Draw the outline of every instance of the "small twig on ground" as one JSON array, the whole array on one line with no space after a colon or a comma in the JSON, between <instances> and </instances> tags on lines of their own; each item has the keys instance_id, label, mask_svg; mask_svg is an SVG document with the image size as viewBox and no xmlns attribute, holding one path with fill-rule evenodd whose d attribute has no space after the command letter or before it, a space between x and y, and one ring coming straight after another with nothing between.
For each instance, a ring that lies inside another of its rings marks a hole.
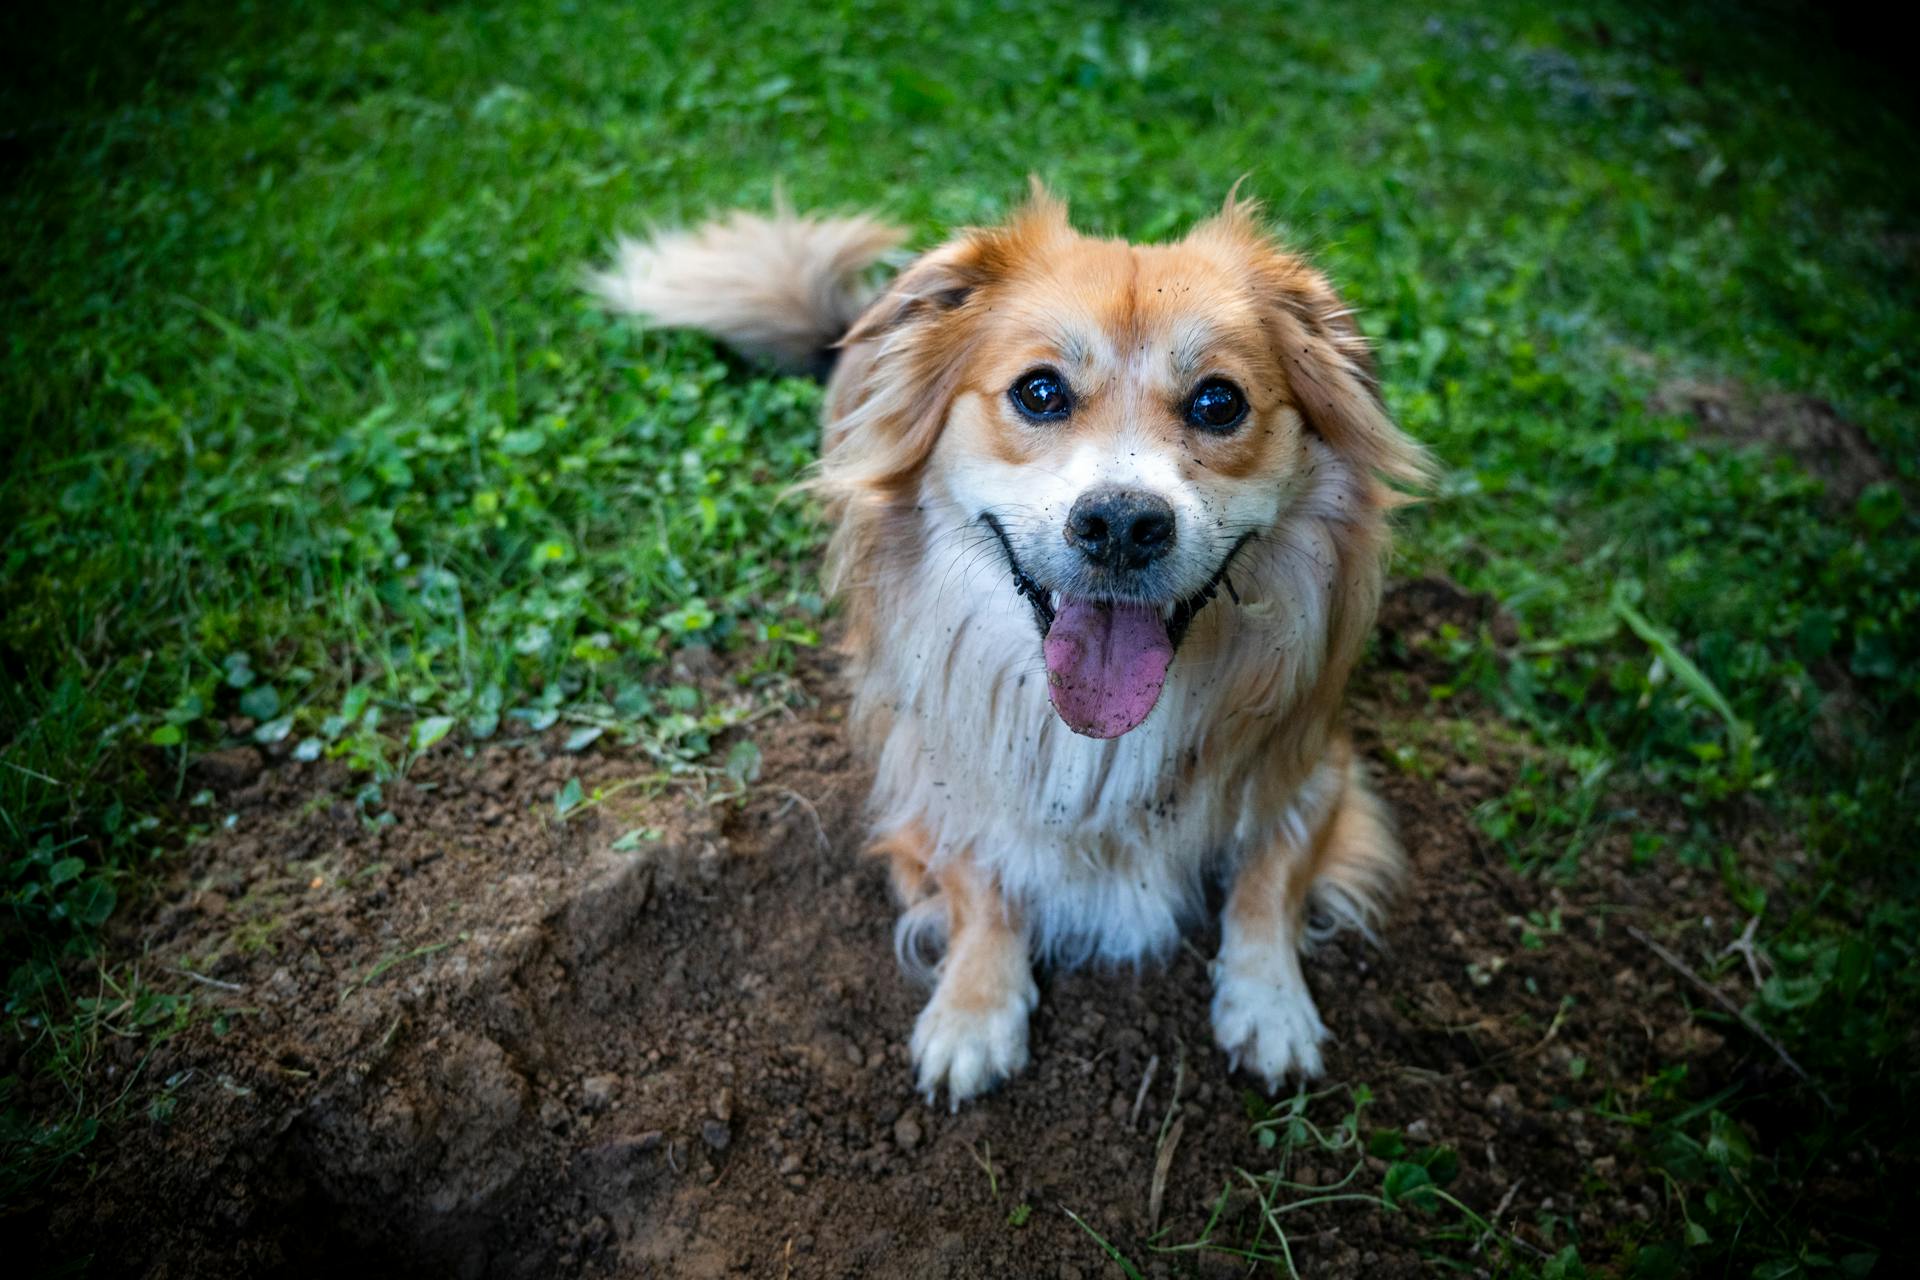
<instances>
[{"instance_id":1,"label":"small twig on ground","mask_svg":"<svg viewBox=\"0 0 1920 1280\"><path fill-rule=\"evenodd\" d=\"M1745 960L1756 989L1760 988L1764 982L1758 961L1764 958L1759 951L1755 939L1756 932L1761 920L1759 914L1751 917L1740 936L1722 950L1721 954L1737 953Z\"/></svg>"},{"instance_id":2,"label":"small twig on ground","mask_svg":"<svg viewBox=\"0 0 1920 1280\"><path fill-rule=\"evenodd\" d=\"M175 972L196 982L222 990L230 992L241 992L246 989L240 984L213 978L193 970L182 968L175 968Z\"/></svg>"},{"instance_id":3,"label":"small twig on ground","mask_svg":"<svg viewBox=\"0 0 1920 1280\"><path fill-rule=\"evenodd\" d=\"M1178 1107L1184 1084L1184 1042L1179 1042L1172 1090L1167 1110L1163 1118L1157 1142L1164 1142Z\"/></svg>"},{"instance_id":4,"label":"small twig on ground","mask_svg":"<svg viewBox=\"0 0 1920 1280\"><path fill-rule=\"evenodd\" d=\"M1137 1129L1138 1121L1159 1062L1157 1054L1151 1056L1143 1074L1132 1108L1129 1121L1129 1129Z\"/></svg>"},{"instance_id":5,"label":"small twig on ground","mask_svg":"<svg viewBox=\"0 0 1920 1280\"><path fill-rule=\"evenodd\" d=\"M969 1143L967 1149L977 1163L987 1175L992 1196L995 1200L999 1200L997 1174L991 1160L991 1142L984 1144L985 1150L984 1157L981 1150Z\"/></svg>"},{"instance_id":6,"label":"small twig on ground","mask_svg":"<svg viewBox=\"0 0 1920 1280\"><path fill-rule=\"evenodd\" d=\"M1829 1096L1796 1061L1779 1041L1769 1034L1734 1001L1703 978L1674 953L1634 926L1627 925L1627 932L1651 950L1661 960L1727 1011L1754 1037L1773 1050L1782 1063L1799 1076L1830 1111L1838 1111L1837 1107Z\"/></svg>"},{"instance_id":7,"label":"small twig on ground","mask_svg":"<svg viewBox=\"0 0 1920 1280\"><path fill-rule=\"evenodd\" d=\"M1149 1233L1157 1231L1167 1182L1173 1157L1184 1130L1184 1114L1176 1119L1159 1143L1150 1187L1149 1206Z\"/></svg>"},{"instance_id":8,"label":"small twig on ground","mask_svg":"<svg viewBox=\"0 0 1920 1280\"><path fill-rule=\"evenodd\" d=\"M815 804L801 793L790 788L781 787L775 789L776 793L786 797L787 801L775 814L775 821L782 819L792 809L797 806L803 810L811 820L822 850L831 851L831 843L824 829L824 825Z\"/></svg>"},{"instance_id":9,"label":"small twig on ground","mask_svg":"<svg viewBox=\"0 0 1920 1280\"><path fill-rule=\"evenodd\" d=\"M1497 1206L1488 1217L1488 1221L1496 1230L1501 1219L1514 1200L1520 1187L1524 1184L1524 1179L1519 1179L1510 1185ZM1483 1233L1469 1252L1469 1256L1477 1255L1489 1239L1499 1233L1495 1230Z\"/></svg>"},{"instance_id":10,"label":"small twig on ground","mask_svg":"<svg viewBox=\"0 0 1920 1280\"><path fill-rule=\"evenodd\" d=\"M1184 1042L1177 1053L1172 1091L1156 1144L1156 1158L1150 1186L1149 1205L1149 1233L1156 1231L1166 1183L1173 1155L1184 1127L1184 1116L1179 1115L1180 1097L1184 1084Z\"/></svg>"},{"instance_id":11,"label":"small twig on ground","mask_svg":"<svg viewBox=\"0 0 1920 1280\"><path fill-rule=\"evenodd\" d=\"M382 1038L376 1051L384 1053L391 1043L399 1028L404 1018L404 1014L398 1014Z\"/></svg>"}]
</instances>

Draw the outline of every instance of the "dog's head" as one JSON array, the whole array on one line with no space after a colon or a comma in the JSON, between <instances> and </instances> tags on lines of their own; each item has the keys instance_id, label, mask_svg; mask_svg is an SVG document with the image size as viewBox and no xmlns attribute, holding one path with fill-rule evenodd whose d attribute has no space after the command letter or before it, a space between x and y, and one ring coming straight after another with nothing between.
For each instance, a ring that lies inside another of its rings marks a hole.
<instances>
[{"instance_id":1,"label":"dog's head","mask_svg":"<svg viewBox=\"0 0 1920 1280\"><path fill-rule=\"evenodd\" d=\"M832 491L932 504L990 536L1005 560L1011 586L1029 601L1056 711L1075 732L1108 739L1145 721L1188 630L1218 592L1231 590L1235 563L1303 501L1327 448L1363 478L1354 500L1377 510L1392 500L1380 477L1416 481L1423 457L1383 412L1361 339L1327 280L1267 237L1250 202L1235 200L1177 244L1141 246L1077 235L1060 204L1040 193L1005 226L968 232L917 261L850 331L829 407L826 472Z\"/></svg>"}]
</instances>

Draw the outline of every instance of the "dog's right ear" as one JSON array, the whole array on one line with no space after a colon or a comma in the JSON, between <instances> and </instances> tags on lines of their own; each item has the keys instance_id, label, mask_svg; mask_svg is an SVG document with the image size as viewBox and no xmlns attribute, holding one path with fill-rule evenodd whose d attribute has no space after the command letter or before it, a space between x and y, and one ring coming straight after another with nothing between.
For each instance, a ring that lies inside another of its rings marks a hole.
<instances>
[{"instance_id":1,"label":"dog's right ear","mask_svg":"<svg viewBox=\"0 0 1920 1280\"><path fill-rule=\"evenodd\" d=\"M917 322L936 321L961 309L985 279L976 233L969 232L922 255L907 267L857 319L838 344L844 351L885 337Z\"/></svg>"},{"instance_id":2,"label":"dog's right ear","mask_svg":"<svg viewBox=\"0 0 1920 1280\"><path fill-rule=\"evenodd\" d=\"M937 319L960 310L981 286L1012 273L1023 260L1031 259L1071 232L1066 205L1033 176L1029 197L1000 227L969 229L915 261L870 305L841 340L840 347L849 348L899 328L917 319Z\"/></svg>"},{"instance_id":3,"label":"dog's right ear","mask_svg":"<svg viewBox=\"0 0 1920 1280\"><path fill-rule=\"evenodd\" d=\"M1033 197L1001 227L968 230L916 260L867 308L841 340L839 362L828 392L821 482L831 494L846 498L857 493L899 494L907 488L933 450L964 371L964 363L987 309L985 295L1069 230L1065 206L1036 187Z\"/></svg>"},{"instance_id":4,"label":"dog's right ear","mask_svg":"<svg viewBox=\"0 0 1920 1280\"><path fill-rule=\"evenodd\" d=\"M840 341L837 365L828 388L820 481L833 497L897 493L909 485L932 451L958 384L965 352L972 343L975 316L969 305L987 281L977 233L968 233L921 256L870 304Z\"/></svg>"}]
</instances>

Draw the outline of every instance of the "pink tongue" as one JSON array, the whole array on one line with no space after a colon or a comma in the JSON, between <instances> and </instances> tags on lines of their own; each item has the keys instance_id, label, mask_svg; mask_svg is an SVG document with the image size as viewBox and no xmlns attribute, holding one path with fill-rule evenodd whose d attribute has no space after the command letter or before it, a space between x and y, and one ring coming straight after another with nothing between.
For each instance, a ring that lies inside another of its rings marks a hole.
<instances>
[{"instance_id":1,"label":"pink tongue","mask_svg":"<svg viewBox=\"0 0 1920 1280\"><path fill-rule=\"evenodd\" d=\"M1147 605L1093 603L1069 598L1063 601L1043 642L1052 706L1075 733L1101 739L1116 738L1139 726L1153 709L1161 692L1174 649L1158 609Z\"/></svg>"}]
</instances>

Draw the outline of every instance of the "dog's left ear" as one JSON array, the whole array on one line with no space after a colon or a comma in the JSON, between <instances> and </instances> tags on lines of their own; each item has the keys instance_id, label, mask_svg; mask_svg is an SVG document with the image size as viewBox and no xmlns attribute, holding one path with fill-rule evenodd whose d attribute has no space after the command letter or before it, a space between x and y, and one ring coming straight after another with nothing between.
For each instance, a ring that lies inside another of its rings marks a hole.
<instances>
[{"instance_id":1,"label":"dog's left ear","mask_svg":"<svg viewBox=\"0 0 1920 1280\"><path fill-rule=\"evenodd\" d=\"M1324 275L1282 247L1262 225L1259 202L1237 195L1237 185L1219 214L1197 227L1190 238L1233 250L1250 265L1276 355L1282 363L1298 408L1310 429L1364 472L1417 491L1431 484L1433 468L1427 452L1392 421L1382 400L1369 346L1353 321L1352 313Z\"/></svg>"}]
</instances>

